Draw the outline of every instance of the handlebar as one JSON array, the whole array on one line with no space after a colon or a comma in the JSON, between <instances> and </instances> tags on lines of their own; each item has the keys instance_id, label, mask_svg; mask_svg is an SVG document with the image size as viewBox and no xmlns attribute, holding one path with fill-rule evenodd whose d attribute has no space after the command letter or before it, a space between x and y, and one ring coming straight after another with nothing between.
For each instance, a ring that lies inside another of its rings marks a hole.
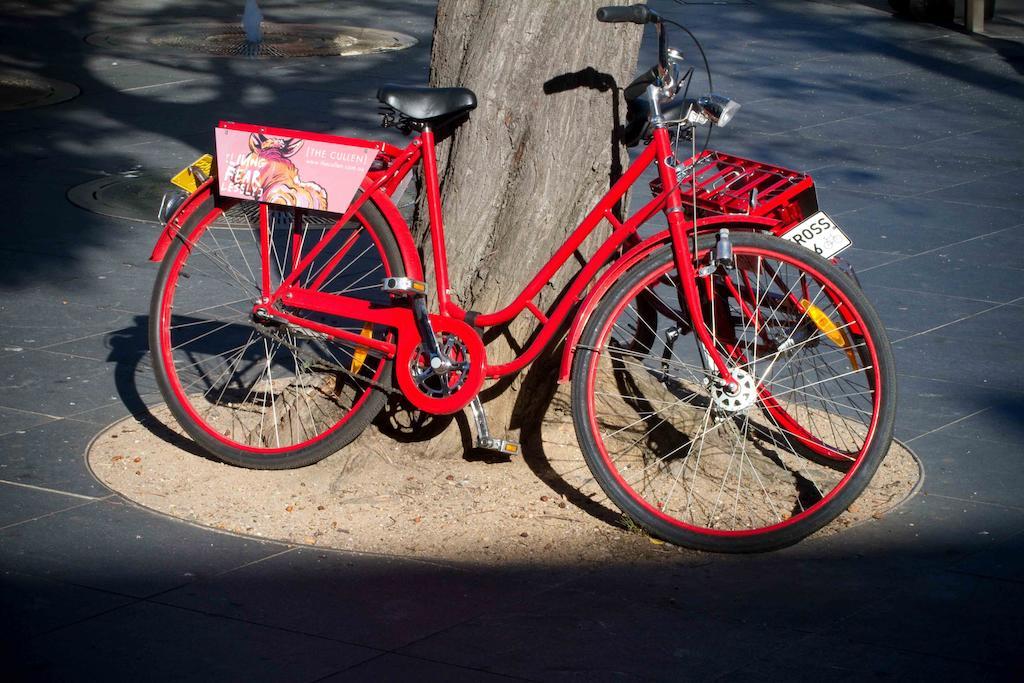
<instances>
[{"instance_id":1,"label":"handlebar","mask_svg":"<svg viewBox=\"0 0 1024 683\"><path fill-rule=\"evenodd\" d=\"M659 80L664 80L669 74L669 64L665 32L661 16L644 4L636 4L629 6L608 6L599 8L596 13L597 20L604 23L633 23L642 25L649 23L654 23L658 40L658 51L659 59L657 69Z\"/></svg>"},{"instance_id":2,"label":"handlebar","mask_svg":"<svg viewBox=\"0 0 1024 683\"><path fill-rule=\"evenodd\" d=\"M596 15L598 21L606 23L625 23L629 22L637 24L656 23L660 23L661 17L646 5L642 4L637 4L630 6L607 6L598 9Z\"/></svg>"},{"instance_id":3,"label":"handlebar","mask_svg":"<svg viewBox=\"0 0 1024 683\"><path fill-rule=\"evenodd\" d=\"M684 76L680 77L678 65L682 58L680 53L673 53L671 61L667 46L665 24L671 24L689 35L699 51L707 73L709 91L713 92L712 77L706 54L696 36L687 28L668 18L664 18L645 4L636 4L629 6L608 6L599 8L596 13L597 20L604 23L615 23L654 24L658 41L658 64L635 79L623 92L627 103L627 120L622 139L631 147L645 137L653 115L659 113L659 104L669 105L660 115L669 114L670 119L690 118L682 112L697 111L706 120L694 122L726 125L738 106L728 98L700 100L685 99L674 105L670 104L677 95L681 86L685 83L688 90L693 68L688 68Z\"/></svg>"}]
</instances>

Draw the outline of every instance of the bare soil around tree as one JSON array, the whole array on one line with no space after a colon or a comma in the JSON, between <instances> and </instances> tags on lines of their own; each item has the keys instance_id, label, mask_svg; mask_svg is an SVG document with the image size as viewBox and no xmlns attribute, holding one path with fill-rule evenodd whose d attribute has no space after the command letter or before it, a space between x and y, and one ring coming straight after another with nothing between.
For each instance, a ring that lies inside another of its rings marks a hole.
<instances>
[{"instance_id":1,"label":"bare soil around tree","mask_svg":"<svg viewBox=\"0 0 1024 683\"><path fill-rule=\"evenodd\" d=\"M373 427L340 452L312 466L288 471L256 471L225 465L201 454L162 405L141 421L130 417L109 427L95 439L86 457L94 474L102 483L139 505L196 524L248 536L319 547L417 557L428 560L490 565L511 563L592 564L614 561L656 561L687 552L648 537L606 500L587 467L577 445L564 393L558 392L542 424L540 443L524 443L523 456L510 459L460 451L441 457L423 458L423 443L396 441ZM895 442L868 489L849 509L817 535L829 535L888 514L913 494L921 477L919 463L908 449Z\"/></svg>"}]
</instances>

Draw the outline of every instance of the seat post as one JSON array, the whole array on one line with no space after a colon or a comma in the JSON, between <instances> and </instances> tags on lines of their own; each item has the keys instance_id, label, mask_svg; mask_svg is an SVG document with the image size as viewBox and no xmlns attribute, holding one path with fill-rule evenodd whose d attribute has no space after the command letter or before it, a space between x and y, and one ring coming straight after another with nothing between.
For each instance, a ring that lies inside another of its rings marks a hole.
<instances>
[{"instance_id":1,"label":"seat post","mask_svg":"<svg viewBox=\"0 0 1024 683\"><path fill-rule=\"evenodd\" d=\"M429 227L434 260L435 282L437 290L438 309L441 315L449 315L449 309L451 305L448 269L437 164L434 133L429 125L423 124L421 137L423 144L422 152L429 221Z\"/></svg>"}]
</instances>

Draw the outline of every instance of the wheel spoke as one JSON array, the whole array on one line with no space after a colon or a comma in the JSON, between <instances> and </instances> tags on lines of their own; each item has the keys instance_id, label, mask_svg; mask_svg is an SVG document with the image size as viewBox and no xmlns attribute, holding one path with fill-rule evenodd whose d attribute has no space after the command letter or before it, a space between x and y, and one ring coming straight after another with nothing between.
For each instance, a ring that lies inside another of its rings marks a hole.
<instances>
[{"instance_id":1,"label":"wheel spoke","mask_svg":"<svg viewBox=\"0 0 1024 683\"><path fill-rule=\"evenodd\" d=\"M705 357L687 322L691 316L666 302L682 299L661 289L680 282L671 253L639 264L612 287L577 347L574 389L587 392L587 401L574 401L574 416L588 462L607 494L645 527L677 542L702 547L749 547L758 536L770 537L804 519L800 534L808 534L837 513L826 510L834 492L847 485L862 489L868 481L862 476L851 485L858 465L869 455L877 460L884 455L885 445L869 440L872 434L891 434L891 415L880 428L878 391L888 374L877 364L872 335L881 334L863 315L868 305L848 281L817 262L812 268L802 261L802 249L770 238L742 234L735 236L733 267L698 280L698 290L707 300L702 309L709 336L739 385L730 395Z\"/></svg>"},{"instance_id":2,"label":"wheel spoke","mask_svg":"<svg viewBox=\"0 0 1024 683\"><path fill-rule=\"evenodd\" d=\"M259 207L255 202L232 203L183 227L179 243L168 252L158 288L160 314L153 317L158 343L153 349L154 371L163 375L161 389L186 431L219 457L233 463L253 467L285 467L308 463L352 439L368 420L352 421L351 416L360 410L379 411L385 400L375 388L390 366L379 354L359 352L355 343L303 333L300 327L253 317L253 305L260 303L263 264L269 261L271 286L277 288L315 244L329 235L330 217L283 208L270 210L268 244L260 244L258 225ZM326 283L345 284L347 296L373 301L379 287L371 282L376 275L394 274L385 253L397 253L393 237L375 220L360 218L357 249L316 259ZM383 328L366 328L363 322L345 314L284 307L291 315L359 333L366 329L379 339L386 338ZM312 266L296 282L313 282ZM342 239L353 233L342 230Z\"/></svg>"}]
</instances>

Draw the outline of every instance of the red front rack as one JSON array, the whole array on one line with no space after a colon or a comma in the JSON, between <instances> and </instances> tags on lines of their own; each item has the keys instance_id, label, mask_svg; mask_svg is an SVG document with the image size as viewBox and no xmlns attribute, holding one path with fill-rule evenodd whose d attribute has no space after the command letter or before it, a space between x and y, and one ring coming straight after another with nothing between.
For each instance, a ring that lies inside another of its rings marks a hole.
<instances>
[{"instance_id":1,"label":"red front rack","mask_svg":"<svg viewBox=\"0 0 1024 683\"><path fill-rule=\"evenodd\" d=\"M696 185L696 202L698 218L713 214L740 214L778 219L786 226L818 210L813 181L807 174L711 150L699 154L694 163L682 166L679 171L679 186L686 200L683 205L690 209L692 192ZM651 190L656 194L661 193L661 180L657 179L651 182Z\"/></svg>"}]
</instances>

